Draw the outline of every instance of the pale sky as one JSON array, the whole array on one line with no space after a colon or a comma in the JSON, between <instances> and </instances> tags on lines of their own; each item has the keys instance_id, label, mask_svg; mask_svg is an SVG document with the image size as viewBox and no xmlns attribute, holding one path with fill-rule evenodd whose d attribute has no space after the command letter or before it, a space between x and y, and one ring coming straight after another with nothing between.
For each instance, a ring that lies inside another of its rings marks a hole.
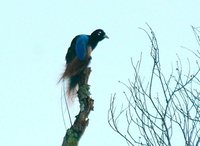
<instances>
[{"instance_id":1,"label":"pale sky","mask_svg":"<svg viewBox=\"0 0 200 146\"><path fill-rule=\"evenodd\" d=\"M156 34L160 48L160 54L162 61L166 66L166 70L170 67L172 62L176 60L176 53L186 58L187 54L180 46L185 46L197 50L197 45L190 25L200 26L200 15L200 0L127 0L123 1L117 0L75 0L71 1L65 0L7 0L0 2L0 65L1 69L0 84L0 146L42 146L61 146L65 133L65 129L62 118L61 111L61 86L57 82L64 68L65 62L64 58L67 50L73 37L79 34L89 34L97 28L102 28L111 39L102 41L93 52L93 58L91 63L92 71L89 81L91 88L91 97L95 100L94 107L94 111L89 115L90 123L80 141L80 146L126 146L126 142L109 127L107 121L107 111L109 107L110 95L116 92L119 93L124 91L118 80L125 81L133 75L130 60L131 56L135 62L138 60L141 52L143 53L143 61L148 70L150 46L149 40L145 34L139 27L146 28L146 22L153 28ZM77 114L78 107L76 101L70 109L73 117ZM67 127L69 125L68 116L66 118Z\"/></svg>"}]
</instances>

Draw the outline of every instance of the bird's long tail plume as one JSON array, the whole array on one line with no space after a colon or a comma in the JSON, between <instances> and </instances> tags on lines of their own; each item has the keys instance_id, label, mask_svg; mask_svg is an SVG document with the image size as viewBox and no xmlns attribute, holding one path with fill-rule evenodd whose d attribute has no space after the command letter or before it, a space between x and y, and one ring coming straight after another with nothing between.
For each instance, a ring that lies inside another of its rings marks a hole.
<instances>
[{"instance_id":1,"label":"bird's long tail plume","mask_svg":"<svg viewBox=\"0 0 200 146\"><path fill-rule=\"evenodd\" d=\"M85 68L86 68L89 63L89 60L85 61L81 61L77 58L75 58L72 62L66 65L66 68L59 81L60 83L60 81L64 81L68 79L67 90L68 100L69 98L72 102L76 94L76 89L77 91L76 87L77 87L80 80L81 74L81 73L84 69Z\"/></svg>"}]
</instances>

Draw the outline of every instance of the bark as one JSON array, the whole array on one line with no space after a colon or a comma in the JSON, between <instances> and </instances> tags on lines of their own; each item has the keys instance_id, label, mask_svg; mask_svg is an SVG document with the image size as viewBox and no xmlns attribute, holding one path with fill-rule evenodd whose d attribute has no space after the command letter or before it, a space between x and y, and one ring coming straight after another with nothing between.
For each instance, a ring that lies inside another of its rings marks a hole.
<instances>
[{"instance_id":1,"label":"bark","mask_svg":"<svg viewBox=\"0 0 200 146\"><path fill-rule=\"evenodd\" d=\"M91 70L91 68L86 68L83 72L81 76L81 79L79 83L79 88L77 93L78 95L80 106L80 110L78 115L77 115L75 120L72 126L68 129L67 129L63 142L62 146L78 146L78 143L85 130L88 125L89 121L88 117L91 110L92 112L93 108L93 103L94 103L93 99L90 98L90 94L89 89L88 80Z\"/></svg>"}]
</instances>

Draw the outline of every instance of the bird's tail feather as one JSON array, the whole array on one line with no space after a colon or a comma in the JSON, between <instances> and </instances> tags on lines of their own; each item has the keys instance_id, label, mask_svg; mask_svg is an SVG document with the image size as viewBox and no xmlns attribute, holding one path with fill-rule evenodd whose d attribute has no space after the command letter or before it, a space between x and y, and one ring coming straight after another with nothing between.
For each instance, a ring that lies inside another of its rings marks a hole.
<instances>
[{"instance_id":1,"label":"bird's tail feather","mask_svg":"<svg viewBox=\"0 0 200 146\"><path fill-rule=\"evenodd\" d=\"M64 81L64 80L73 76L75 76L80 73L83 69L85 65L84 66L84 62L81 61L77 58L75 58L72 62L66 65L66 68L64 72L58 82L59 83L60 81Z\"/></svg>"},{"instance_id":2,"label":"bird's tail feather","mask_svg":"<svg viewBox=\"0 0 200 146\"><path fill-rule=\"evenodd\" d=\"M70 101L74 101L73 100L76 95L78 89L77 89L80 78L80 74L78 75L77 75L69 77L68 81L68 85L67 90L68 99L70 99Z\"/></svg>"},{"instance_id":3,"label":"bird's tail feather","mask_svg":"<svg viewBox=\"0 0 200 146\"><path fill-rule=\"evenodd\" d=\"M78 84L80 79L80 74L73 76L70 77L68 82L70 83L68 83L69 87L68 86L69 91L74 89Z\"/></svg>"},{"instance_id":4,"label":"bird's tail feather","mask_svg":"<svg viewBox=\"0 0 200 146\"><path fill-rule=\"evenodd\" d=\"M89 64L89 60L87 61L81 61L77 58L75 58L71 63L67 64L66 68L59 81L57 82L64 81L67 79L68 79L68 84L67 89L68 99L72 99L73 100L74 96L75 98L76 92L76 88L78 84L80 79L81 73L84 69Z\"/></svg>"}]
</instances>

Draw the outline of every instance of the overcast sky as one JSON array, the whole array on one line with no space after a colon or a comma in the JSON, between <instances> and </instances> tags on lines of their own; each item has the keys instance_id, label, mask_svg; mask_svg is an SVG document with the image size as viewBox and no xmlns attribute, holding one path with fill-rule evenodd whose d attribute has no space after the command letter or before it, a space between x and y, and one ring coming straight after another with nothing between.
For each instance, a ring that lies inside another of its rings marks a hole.
<instances>
[{"instance_id":1,"label":"overcast sky","mask_svg":"<svg viewBox=\"0 0 200 146\"><path fill-rule=\"evenodd\" d=\"M67 50L73 37L79 34L89 34L97 28L102 28L110 38L99 43L93 54L93 58L91 63L92 71L89 81L91 88L91 96L95 100L94 107L94 111L89 115L90 121L89 125L80 141L80 146L125 146L126 142L119 136L111 130L107 122L107 112L109 105L110 95L115 92L119 93L123 91L122 85L118 84L118 80L125 81L132 76L130 57L135 63L143 52L143 61L146 66L144 72L148 74L148 63L151 59L149 55L150 49L150 44L146 34L138 27L147 28L146 22L152 27L156 34L160 48L160 54L166 70L170 68L172 62L176 60L176 53L186 58L187 54L181 46L197 49L197 45L190 25L200 26L200 1L198 0L137 0L103 0L99 1L95 0L8 0L0 2L0 75L0 146L42 146L61 146L65 133L65 129L62 118L61 109L61 86L57 82L64 68L65 62L64 58ZM73 117L78 113L78 104L75 102L70 108ZM66 123L69 127L69 121L66 116Z\"/></svg>"}]
</instances>

